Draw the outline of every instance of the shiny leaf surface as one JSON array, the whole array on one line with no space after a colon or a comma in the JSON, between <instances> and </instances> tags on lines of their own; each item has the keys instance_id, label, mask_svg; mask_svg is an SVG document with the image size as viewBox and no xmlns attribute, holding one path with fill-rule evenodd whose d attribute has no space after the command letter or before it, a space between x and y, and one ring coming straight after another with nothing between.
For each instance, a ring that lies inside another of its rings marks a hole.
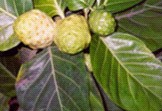
<instances>
[{"instance_id":1,"label":"shiny leaf surface","mask_svg":"<svg viewBox=\"0 0 162 111\"><path fill-rule=\"evenodd\" d=\"M162 71L162 63L157 59L154 56L151 52L145 45L142 41L135 37L131 35L122 33L115 33L105 38L98 38L97 36L93 38L91 45L91 57L94 74L97 80L106 93L110 98L110 99L121 107L126 110L135 111L142 111L144 107L146 111L159 111L162 107Z\"/></svg>"}]
</instances>

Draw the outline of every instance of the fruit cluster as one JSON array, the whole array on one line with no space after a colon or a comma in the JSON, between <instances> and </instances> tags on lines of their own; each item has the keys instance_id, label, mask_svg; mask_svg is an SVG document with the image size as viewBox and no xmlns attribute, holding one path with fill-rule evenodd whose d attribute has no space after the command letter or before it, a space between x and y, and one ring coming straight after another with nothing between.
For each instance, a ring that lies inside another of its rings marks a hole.
<instances>
[{"instance_id":1,"label":"fruit cluster","mask_svg":"<svg viewBox=\"0 0 162 111\"><path fill-rule=\"evenodd\" d=\"M115 21L111 14L111 13L103 11L104 10L98 10L91 12L88 23L85 17L81 15L73 14L63 19L59 20L55 22L47 15L43 12L37 9L33 9L19 16L15 21L13 26L15 33L17 36L24 44L29 46L30 48L35 49L44 48L51 45L53 41L56 45L61 51L66 53L73 54L77 53L88 47L91 40L91 37L90 30L95 33L104 36L108 35L114 32L115 26Z\"/></svg>"}]
</instances>

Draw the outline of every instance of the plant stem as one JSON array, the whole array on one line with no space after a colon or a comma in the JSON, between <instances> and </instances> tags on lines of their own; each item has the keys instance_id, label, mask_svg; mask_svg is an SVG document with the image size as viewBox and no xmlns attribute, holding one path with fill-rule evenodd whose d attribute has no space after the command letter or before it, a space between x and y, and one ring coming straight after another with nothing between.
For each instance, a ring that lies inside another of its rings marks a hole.
<instances>
[{"instance_id":1,"label":"plant stem","mask_svg":"<svg viewBox=\"0 0 162 111\"><path fill-rule=\"evenodd\" d=\"M84 11L84 15L87 20L88 16L89 9L85 8L87 9L82 10Z\"/></svg>"},{"instance_id":2,"label":"plant stem","mask_svg":"<svg viewBox=\"0 0 162 111\"><path fill-rule=\"evenodd\" d=\"M63 20L65 17L64 13L59 5L56 0L54 0L54 4L56 5L56 10L57 8L58 13Z\"/></svg>"},{"instance_id":3,"label":"plant stem","mask_svg":"<svg viewBox=\"0 0 162 111\"><path fill-rule=\"evenodd\" d=\"M157 8L154 6L145 4L145 8L138 10L133 12L133 11L129 13L121 15L114 17L117 19L115 20L120 20L120 19L133 17L133 16L144 12L152 9L153 8ZM158 9L162 9L160 8L162 7L158 8ZM158 5L157 3L156 5ZM147 7L149 8L146 8Z\"/></svg>"}]
</instances>

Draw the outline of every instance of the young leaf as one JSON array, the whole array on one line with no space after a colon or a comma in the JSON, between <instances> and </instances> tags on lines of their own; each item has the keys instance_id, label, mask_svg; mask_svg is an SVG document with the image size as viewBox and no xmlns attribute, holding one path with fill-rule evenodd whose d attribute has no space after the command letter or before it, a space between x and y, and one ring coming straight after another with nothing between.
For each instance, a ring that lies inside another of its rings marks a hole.
<instances>
[{"instance_id":1,"label":"young leaf","mask_svg":"<svg viewBox=\"0 0 162 111\"><path fill-rule=\"evenodd\" d=\"M18 16L26 11L30 10L31 8L32 10L32 0L0 0L0 51L5 51L10 49L18 45L20 42L15 35L13 31L13 29L12 25L14 21L17 17Z\"/></svg>"},{"instance_id":2,"label":"young leaf","mask_svg":"<svg viewBox=\"0 0 162 111\"><path fill-rule=\"evenodd\" d=\"M31 61L25 64L23 64L19 72L17 80L16 87L20 109L24 111L39 111L43 110L50 111L88 111L90 110L89 101L89 96L88 98L89 93L87 77L88 75L86 71L83 58L83 54L79 54L74 56L65 54L60 52L54 47L50 47L46 49L45 49L41 52Z\"/></svg>"},{"instance_id":3,"label":"young leaf","mask_svg":"<svg viewBox=\"0 0 162 111\"><path fill-rule=\"evenodd\" d=\"M65 0L69 9L72 11L74 11L78 10L92 6L95 1L96 0Z\"/></svg>"},{"instance_id":4,"label":"young leaf","mask_svg":"<svg viewBox=\"0 0 162 111\"><path fill-rule=\"evenodd\" d=\"M65 0L34 0L34 4L35 8L40 9L40 10L45 12L46 13L50 16L52 17L58 15L63 18L64 18L64 11L66 7Z\"/></svg>"},{"instance_id":5,"label":"young leaf","mask_svg":"<svg viewBox=\"0 0 162 111\"><path fill-rule=\"evenodd\" d=\"M154 51L162 47L161 41L162 33L161 29L162 27L162 10L161 5L162 7L161 0L148 0L148 1L139 6L134 8L126 13L122 13L122 14L116 16L116 18L118 22L118 27L119 25L118 31L126 32L137 36L138 37L142 40L144 41L148 48L149 48L153 51Z\"/></svg>"},{"instance_id":6,"label":"young leaf","mask_svg":"<svg viewBox=\"0 0 162 111\"><path fill-rule=\"evenodd\" d=\"M93 37L91 45L90 50L91 57L94 74L99 83L111 100L124 109L130 111L141 111L144 109L143 108L148 111L159 111L162 107L162 71L162 63L157 59L154 56L151 52L145 45L144 43L137 38L131 35L122 33L115 33L105 38Z\"/></svg>"},{"instance_id":7,"label":"young leaf","mask_svg":"<svg viewBox=\"0 0 162 111\"><path fill-rule=\"evenodd\" d=\"M96 5L100 7L104 7L106 10L111 12L114 13L122 11L135 5L144 0L96 0Z\"/></svg>"},{"instance_id":8,"label":"young leaf","mask_svg":"<svg viewBox=\"0 0 162 111\"><path fill-rule=\"evenodd\" d=\"M15 78L11 72L9 71L0 63L0 93L1 93L6 96L13 97L11 96L15 96L16 92L15 94Z\"/></svg>"}]
</instances>

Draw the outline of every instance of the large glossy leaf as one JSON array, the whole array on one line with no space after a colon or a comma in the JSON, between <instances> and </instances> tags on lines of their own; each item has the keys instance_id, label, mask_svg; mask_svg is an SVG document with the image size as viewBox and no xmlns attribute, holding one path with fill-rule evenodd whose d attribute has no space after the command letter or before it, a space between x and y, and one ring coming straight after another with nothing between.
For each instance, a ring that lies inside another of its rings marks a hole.
<instances>
[{"instance_id":1,"label":"large glossy leaf","mask_svg":"<svg viewBox=\"0 0 162 111\"><path fill-rule=\"evenodd\" d=\"M162 107L162 71L162 63L157 59L154 56L151 52L145 45L142 41L135 37L131 35L122 33L115 33L105 38L93 37L90 50L93 70L96 78L107 95L108 96L109 96L111 100L124 109L130 111L143 111L143 109L149 111L159 111Z\"/></svg>"},{"instance_id":2,"label":"large glossy leaf","mask_svg":"<svg viewBox=\"0 0 162 111\"><path fill-rule=\"evenodd\" d=\"M20 42L15 35L13 31L13 29L12 25L14 21L17 17L18 16L26 11L30 10L31 8L32 10L32 0L0 0L0 51L5 51L10 49L18 45Z\"/></svg>"},{"instance_id":3,"label":"large glossy leaf","mask_svg":"<svg viewBox=\"0 0 162 111\"><path fill-rule=\"evenodd\" d=\"M162 7L162 1L160 0L148 0L148 1L144 3L140 6L134 8L126 13L122 13L122 14L116 16L117 21L118 19L119 26L118 30L121 31L133 34L134 35L135 35L145 42L148 47L153 51L154 51L162 47L162 42L161 44L162 36L162 30L161 32L162 24L162 10L161 5Z\"/></svg>"},{"instance_id":4,"label":"large glossy leaf","mask_svg":"<svg viewBox=\"0 0 162 111\"><path fill-rule=\"evenodd\" d=\"M96 0L96 5L100 7L104 7L106 10L114 13L122 11L135 5L144 0Z\"/></svg>"},{"instance_id":5,"label":"large glossy leaf","mask_svg":"<svg viewBox=\"0 0 162 111\"><path fill-rule=\"evenodd\" d=\"M16 87L20 109L24 111L40 111L44 110L49 111L88 111L90 110L89 103L88 94L89 96L88 90L89 92L88 85L88 75L86 71L83 59L83 54L74 55L74 56L62 53L55 48L54 47L50 47L46 49L45 49L30 62L27 63L22 66L19 72L19 74L17 80Z\"/></svg>"},{"instance_id":6,"label":"large glossy leaf","mask_svg":"<svg viewBox=\"0 0 162 111\"><path fill-rule=\"evenodd\" d=\"M66 4L64 0L33 0L34 2L34 7L43 11L48 14L48 15L52 17L58 15L62 17L63 19L64 17L64 11L66 7Z\"/></svg>"},{"instance_id":7,"label":"large glossy leaf","mask_svg":"<svg viewBox=\"0 0 162 111\"><path fill-rule=\"evenodd\" d=\"M1 93L6 96L11 96L9 97L15 96L15 78L10 71L7 70L6 67L4 67L0 62L0 93Z\"/></svg>"},{"instance_id":8,"label":"large glossy leaf","mask_svg":"<svg viewBox=\"0 0 162 111\"><path fill-rule=\"evenodd\" d=\"M95 1L96 0L65 0L69 9L73 11L78 10L92 6Z\"/></svg>"}]
</instances>

